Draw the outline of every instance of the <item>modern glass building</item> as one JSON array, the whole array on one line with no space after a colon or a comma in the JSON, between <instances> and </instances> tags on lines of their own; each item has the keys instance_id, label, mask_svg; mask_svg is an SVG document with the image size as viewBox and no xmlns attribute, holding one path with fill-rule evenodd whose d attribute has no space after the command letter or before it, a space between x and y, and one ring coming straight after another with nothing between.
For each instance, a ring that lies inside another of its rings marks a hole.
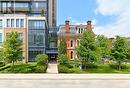
<instances>
[{"instance_id":1,"label":"modern glass building","mask_svg":"<svg viewBox=\"0 0 130 88\"><path fill-rule=\"evenodd\" d=\"M30 61L34 61L37 54L46 53L50 56L51 54L52 53L56 55L57 53L58 52L53 52L54 49L57 50L56 41L54 43L50 37L50 35L55 34L57 33L53 32L57 30L56 25L56 0L0 0L0 46L4 40L5 41L7 36L10 32L14 31L19 33L19 38L22 40L23 44L23 53L24 61L26 62ZM56 35L55 38L57 38ZM53 35L52 37L54 38ZM43 10L43 14L42 12Z\"/></svg>"}]
</instances>

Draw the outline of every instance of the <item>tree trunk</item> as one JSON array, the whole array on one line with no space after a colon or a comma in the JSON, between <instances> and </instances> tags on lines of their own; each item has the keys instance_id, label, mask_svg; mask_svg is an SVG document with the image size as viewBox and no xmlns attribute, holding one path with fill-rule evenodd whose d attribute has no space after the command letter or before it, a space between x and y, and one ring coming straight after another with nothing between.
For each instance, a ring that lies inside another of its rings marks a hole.
<instances>
[{"instance_id":1,"label":"tree trunk","mask_svg":"<svg viewBox=\"0 0 130 88\"><path fill-rule=\"evenodd\" d=\"M118 70L121 70L121 62L119 60L118 65Z\"/></svg>"},{"instance_id":2,"label":"tree trunk","mask_svg":"<svg viewBox=\"0 0 130 88\"><path fill-rule=\"evenodd\" d=\"M14 61L12 61L12 70L14 73Z\"/></svg>"}]
</instances>

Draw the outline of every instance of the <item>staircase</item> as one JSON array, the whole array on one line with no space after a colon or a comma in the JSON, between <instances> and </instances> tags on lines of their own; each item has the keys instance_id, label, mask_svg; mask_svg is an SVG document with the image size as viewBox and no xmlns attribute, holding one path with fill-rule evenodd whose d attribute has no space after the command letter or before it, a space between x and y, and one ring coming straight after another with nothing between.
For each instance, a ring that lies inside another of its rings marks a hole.
<instances>
[{"instance_id":1,"label":"staircase","mask_svg":"<svg viewBox=\"0 0 130 88\"><path fill-rule=\"evenodd\" d=\"M48 64L47 73L50 74L58 74L58 67L56 62L51 62L49 63Z\"/></svg>"}]
</instances>

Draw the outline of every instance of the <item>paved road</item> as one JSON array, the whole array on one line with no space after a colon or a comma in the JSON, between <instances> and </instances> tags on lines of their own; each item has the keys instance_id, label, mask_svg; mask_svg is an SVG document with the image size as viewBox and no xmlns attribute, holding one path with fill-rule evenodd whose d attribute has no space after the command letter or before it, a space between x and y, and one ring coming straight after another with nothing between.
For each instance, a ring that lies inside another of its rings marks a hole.
<instances>
[{"instance_id":1,"label":"paved road","mask_svg":"<svg viewBox=\"0 0 130 88\"><path fill-rule=\"evenodd\" d=\"M23 74L10 74L6 75L2 74L0 76L0 88L130 88L130 75L107 75L103 74L101 75L97 75L81 74L77 75L79 74L27 74L29 75Z\"/></svg>"}]
</instances>

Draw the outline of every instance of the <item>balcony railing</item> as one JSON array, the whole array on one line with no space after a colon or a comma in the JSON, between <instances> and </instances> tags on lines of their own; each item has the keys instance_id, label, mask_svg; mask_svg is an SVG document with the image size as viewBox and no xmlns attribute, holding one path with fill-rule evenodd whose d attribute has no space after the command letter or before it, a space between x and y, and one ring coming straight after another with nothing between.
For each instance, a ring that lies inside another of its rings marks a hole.
<instances>
[{"instance_id":1,"label":"balcony railing","mask_svg":"<svg viewBox=\"0 0 130 88\"><path fill-rule=\"evenodd\" d=\"M30 2L32 0L0 0L3 1L15 1L16 2L21 1L25 1Z\"/></svg>"}]
</instances>

